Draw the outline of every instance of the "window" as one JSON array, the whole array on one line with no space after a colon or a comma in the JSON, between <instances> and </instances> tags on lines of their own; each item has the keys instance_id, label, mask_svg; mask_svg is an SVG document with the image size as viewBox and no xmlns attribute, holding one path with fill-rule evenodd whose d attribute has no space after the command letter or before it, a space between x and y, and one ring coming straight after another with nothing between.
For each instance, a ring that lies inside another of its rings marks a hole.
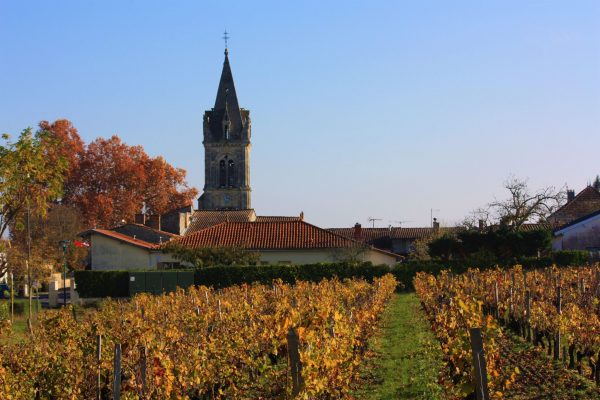
<instances>
[{"instance_id":1,"label":"window","mask_svg":"<svg viewBox=\"0 0 600 400\"><path fill-rule=\"evenodd\" d=\"M226 185L226 175L227 173L226 168L226 164L225 160L221 160L219 164L219 187L225 187Z\"/></svg>"},{"instance_id":2,"label":"window","mask_svg":"<svg viewBox=\"0 0 600 400\"><path fill-rule=\"evenodd\" d=\"M228 163L227 173L228 177L227 181L229 187L234 187L235 185L235 165L233 160L229 160Z\"/></svg>"}]
</instances>

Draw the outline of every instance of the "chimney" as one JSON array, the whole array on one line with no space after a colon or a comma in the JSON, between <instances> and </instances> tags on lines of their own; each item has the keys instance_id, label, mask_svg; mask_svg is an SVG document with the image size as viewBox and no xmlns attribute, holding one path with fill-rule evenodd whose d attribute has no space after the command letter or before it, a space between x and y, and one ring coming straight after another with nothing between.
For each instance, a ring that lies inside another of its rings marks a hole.
<instances>
[{"instance_id":1,"label":"chimney","mask_svg":"<svg viewBox=\"0 0 600 400\"><path fill-rule=\"evenodd\" d=\"M354 240L360 241L361 239L362 241L362 228L360 223L356 223L354 227Z\"/></svg>"},{"instance_id":2,"label":"chimney","mask_svg":"<svg viewBox=\"0 0 600 400\"><path fill-rule=\"evenodd\" d=\"M571 202L575 197L575 191L573 190L567 190L567 202Z\"/></svg>"},{"instance_id":3,"label":"chimney","mask_svg":"<svg viewBox=\"0 0 600 400\"><path fill-rule=\"evenodd\" d=\"M438 233L437 232L439 231L440 225L438 221L437 222L437 218L433 218L433 228L434 232Z\"/></svg>"},{"instance_id":4,"label":"chimney","mask_svg":"<svg viewBox=\"0 0 600 400\"><path fill-rule=\"evenodd\" d=\"M146 215L142 213L137 213L139 214L135 214L135 218L134 221L136 224L145 225L146 221Z\"/></svg>"},{"instance_id":5,"label":"chimney","mask_svg":"<svg viewBox=\"0 0 600 400\"><path fill-rule=\"evenodd\" d=\"M147 222L147 226L154 229L161 230L161 216L159 215L151 215L150 217L149 215Z\"/></svg>"},{"instance_id":6,"label":"chimney","mask_svg":"<svg viewBox=\"0 0 600 400\"><path fill-rule=\"evenodd\" d=\"M485 228L485 221L483 219L479 219L478 222L478 226L479 232L483 232Z\"/></svg>"}]
</instances>

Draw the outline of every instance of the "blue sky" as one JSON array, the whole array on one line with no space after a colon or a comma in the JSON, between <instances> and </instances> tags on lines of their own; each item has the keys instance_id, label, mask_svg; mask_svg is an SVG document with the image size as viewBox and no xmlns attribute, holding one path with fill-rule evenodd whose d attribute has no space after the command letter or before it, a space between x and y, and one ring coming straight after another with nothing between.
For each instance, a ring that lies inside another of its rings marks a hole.
<instances>
[{"instance_id":1,"label":"blue sky","mask_svg":"<svg viewBox=\"0 0 600 400\"><path fill-rule=\"evenodd\" d=\"M362 1L235 1L213 2L187 1L0 1L0 131L15 134L41 120L70 119L86 142L117 133L127 144L142 144L150 155L162 155L173 165L187 169L190 184L203 188L202 114L213 105L223 60L222 30L230 31L230 58L240 105L251 110L253 129L251 178L254 208L262 215L294 215L304 211L308 221L324 227L366 224L369 217L381 218L378 227L405 220L404 227L429 225L431 207L444 224L454 223L476 208L505 195L501 184L511 174L528 179L532 187L568 185L579 192L600 170L600 2L596 1Z\"/></svg>"}]
</instances>

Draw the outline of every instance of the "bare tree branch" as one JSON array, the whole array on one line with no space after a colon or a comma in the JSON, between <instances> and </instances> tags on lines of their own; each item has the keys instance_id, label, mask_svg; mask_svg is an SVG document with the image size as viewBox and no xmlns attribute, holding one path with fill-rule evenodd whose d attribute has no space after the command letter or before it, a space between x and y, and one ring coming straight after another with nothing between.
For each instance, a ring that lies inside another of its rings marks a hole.
<instances>
[{"instance_id":1,"label":"bare tree branch","mask_svg":"<svg viewBox=\"0 0 600 400\"><path fill-rule=\"evenodd\" d=\"M558 190L551 186L540 189L535 192L531 191L528 186L527 181L511 176L504 182L504 187L509 191L510 197L505 200L495 200L488 205L489 209L495 214L499 224L509 227L514 230L518 229L524 224L530 222L544 222L548 216L558 209L564 202L566 195L566 191L564 187Z\"/></svg>"}]
</instances>

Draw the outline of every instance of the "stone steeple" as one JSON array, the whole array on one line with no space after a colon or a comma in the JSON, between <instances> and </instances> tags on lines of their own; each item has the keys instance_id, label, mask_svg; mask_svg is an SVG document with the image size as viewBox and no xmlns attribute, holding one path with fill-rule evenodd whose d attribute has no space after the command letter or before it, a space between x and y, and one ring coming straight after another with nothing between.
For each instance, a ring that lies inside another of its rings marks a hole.
<instances>
[{"instance_id":1,"label":"stone steeple","mask_svg":"<svg viewBox=\"0 0 600 400\"><path fill-rule=\"evenodd\" d=\"M212 109L205 112L204 117L205 177L204 193L199 199L198 209L214 210L219 209L251 209L250 168L249 164L250 152L251 124L249 111L239 107L228 55L229 50L225 49L225 58L217 92L215 103Z\"/></svg>"}]
</instances>

